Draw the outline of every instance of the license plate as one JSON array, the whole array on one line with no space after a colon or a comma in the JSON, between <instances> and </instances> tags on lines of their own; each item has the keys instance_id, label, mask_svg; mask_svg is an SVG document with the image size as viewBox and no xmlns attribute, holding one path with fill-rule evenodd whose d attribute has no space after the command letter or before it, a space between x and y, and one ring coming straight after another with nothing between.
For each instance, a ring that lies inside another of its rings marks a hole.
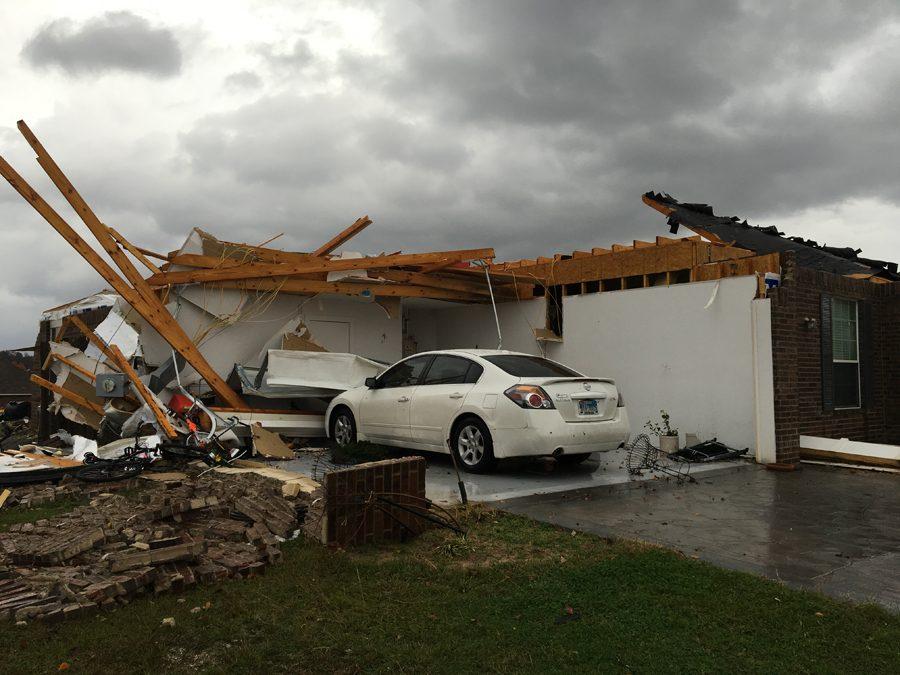
<instances>
[{"instance_id":1,"label":"license plate","mask_svg":"<svg viewBox=\"0 0 900 675\"><path fill-rule=\"evenodd\" d=\"M592 399L590 400L579 400L578 404L579 414L582 415L598 415L598 401Z\"/></svg>"}]
</instances>

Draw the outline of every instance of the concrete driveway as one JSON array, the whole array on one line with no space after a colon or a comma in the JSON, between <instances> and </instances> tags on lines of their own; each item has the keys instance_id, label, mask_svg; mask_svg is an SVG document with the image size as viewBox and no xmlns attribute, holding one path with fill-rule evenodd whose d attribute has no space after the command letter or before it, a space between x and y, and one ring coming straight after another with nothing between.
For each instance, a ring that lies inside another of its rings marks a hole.
<instances>
[{"instance_id":1,"label":"concrete driveway","mask_svg":"<svg viewBox=\"0 0 900 675\"><path fill-rule=\"evenodd\" d=\"M481 475L459 472L471 502L493 502L527 496L550 494L590 488L617 486L642 481L658 482L666 476L647 471L641 476L629 476L625 466L625 450L619 450L594 454L592 458L579 465L573 466L558 465L551 460L502 460L494 472ZM434 502L445 505L459 503L460 499L456 473L449 455L397 449L397 454L421 455L427 459L426 480L426 496ZM322 462L321 454L305 454L296 459L278 463L278 467L301 472L317 479L328 469L328 462ZM751 466L745 459L705 464L692 464L690 474L695 478L740 467Z\"/></svg>"},{"instance_id":2,"label":"concrete driveway","mask_svg":"<svg viewBox=\"0 0 900 675\"><path fill-rule=\"evenodd\" d=\"M900 612L900 475L807 465L800 471L788 473L768 471L757 465L746 465L742 470L697 476L698 483L679 485L650 481L498 501L499 508L553 524L610 537L641 540L666 546L721 566L763 575L797 587L813 589L835 597L875 603Z\"/></svg>"}]
</instances>

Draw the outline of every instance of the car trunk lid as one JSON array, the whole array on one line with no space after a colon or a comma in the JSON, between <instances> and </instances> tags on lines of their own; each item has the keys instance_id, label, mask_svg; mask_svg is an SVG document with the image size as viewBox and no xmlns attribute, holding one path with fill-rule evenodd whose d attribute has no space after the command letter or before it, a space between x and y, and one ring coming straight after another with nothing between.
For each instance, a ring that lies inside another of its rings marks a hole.
<instances>
[{"instance_id":1,"label":"car trunk lid","mask_svg":"<svg viewBox=\"0 0 900 675\"><path fill-rule=\"evenodd\" d=\"M540 386L546 391L558 412L566 422L592 422L612 419L615 415L618 402L618 391L613 381L605 378L577 377L555 377L553 378L523 378L520 383Z\"/></svg>"}]
</instances>

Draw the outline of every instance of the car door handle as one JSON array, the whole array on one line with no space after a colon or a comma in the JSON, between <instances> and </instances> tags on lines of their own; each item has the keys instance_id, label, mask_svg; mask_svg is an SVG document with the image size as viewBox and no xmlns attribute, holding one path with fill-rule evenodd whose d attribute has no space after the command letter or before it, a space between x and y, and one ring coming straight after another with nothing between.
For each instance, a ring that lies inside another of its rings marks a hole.
<instances>
[{"instance_id":1,"label":"car door handle","mask_svg":"<svg viewBox=\"0 0 900 675\"><path fill-rule=\"evenodd\" d=\"M464 395L458 392L456 392L449 395L449 398L454 399L458 399L463 398Z\"/></svg>"},{"instance_id":2,"label":"car door handle","mask_svg":"<svg viewBox=\"0 0 900 675\"><path fill-rule=\"evenodd\" d=\"M407 402L410 400L409 397L405 396L401 396L401 397L397 399L397 401L402 403Z\"/></svg>"}]
</instances>

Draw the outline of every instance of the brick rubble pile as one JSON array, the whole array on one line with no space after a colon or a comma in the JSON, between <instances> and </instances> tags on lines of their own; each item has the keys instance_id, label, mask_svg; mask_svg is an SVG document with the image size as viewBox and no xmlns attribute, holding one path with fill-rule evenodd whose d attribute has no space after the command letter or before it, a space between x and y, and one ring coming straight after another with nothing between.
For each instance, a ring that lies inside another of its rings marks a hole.
<instances>
[{"instance_id":1,"label":"brick rubble pile","mask_svg":"<svg viewBox=\"0 0 900 675\"><path fill-rule=\"evenodd\" d=\"M256 575L281 558L279 542L292 536L301 526L308 499L302 492L295 500L283 496L280 482L252 473L224 475L211 472L169 482L138 480L103 488L74 484L25 490L16 498L20 504L35 505L83 495L91 501L61 516L11 526L0 534L0 619L15 621L53 621L126 603L141 594L177 591L197 584Z\"/></svg>"}]
</instances>

